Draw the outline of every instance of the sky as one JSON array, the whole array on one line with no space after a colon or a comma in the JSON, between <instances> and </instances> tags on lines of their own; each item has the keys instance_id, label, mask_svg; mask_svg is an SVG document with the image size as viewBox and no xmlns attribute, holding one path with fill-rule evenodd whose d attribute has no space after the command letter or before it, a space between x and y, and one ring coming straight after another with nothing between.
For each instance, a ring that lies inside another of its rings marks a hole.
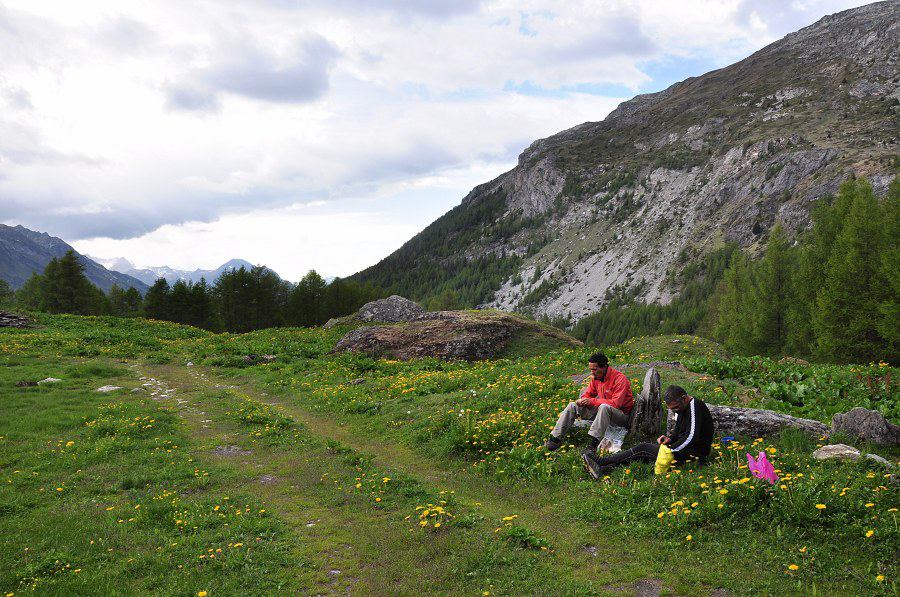
<instances>
[{"instance_id":1,"label":"sky","mask_svg":"<svg viewBox=\"0 0 900 597\"><path fill-rule=\"evenodd\" d=\"M585 122L602 120L619 102L732 63L822 16L866 3L836 0L606 1L483 0L228 0L82 1L0 0L0 222L58 235L81 252L104 260L123 257L140 267L214 268L233 257L267 265L294 282L312 268L327 276L346 276L376 263L459 202L474 187L514 167L519 153L535 140Z\"/></svg>"}]
</instances>

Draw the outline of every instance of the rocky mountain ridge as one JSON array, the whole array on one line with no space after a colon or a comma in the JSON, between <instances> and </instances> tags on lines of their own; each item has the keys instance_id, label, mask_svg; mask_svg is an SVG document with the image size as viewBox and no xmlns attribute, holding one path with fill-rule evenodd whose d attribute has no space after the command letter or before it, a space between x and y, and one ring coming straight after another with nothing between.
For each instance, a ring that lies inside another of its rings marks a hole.
<instances>
[{"instance_id":1,"label":"rocky mountain ridge","mask_svg":"<svg viewBox=\"0 0 900 597\"><path fill-rule=\"evenodd\" d=\"M468 264L496 263L501 280L481 306L580 319L618 296L667 305L679 292L685 267L729 241L757 253L777 222L794 238L808 227L811 208L849 176L866 176L878 192L883 192L899 167L900 111L900 0L889 0L831 15L766 47L735 64L623 103L602 121L585 123L534 143L521 154L516 168L470 191L459 206L431 225L396 253L356 276L419 300L427 298L414 290L416 272L466 269L457 256L433 248L438 242L454 248Z\"/></svg>"},{"instance_id":2,"label":"rocky mountain ridge","mask_svg":"<svg viewBox=\"0 0 900 597\"><path fill-rule=\"evenodd\" d=\"M6 280L12 288L17 289L34 273L42 273L51 259L62 257L72 247L62 240L45 233L33 231L22 226L11 226L0 224L0 279ZM78 253L80 262L84 265L86 277L95 285L107 293L114 284L126 289L132 287L143 293L149 288L140 280L128 275L109 270L85 256Z\"/></svg>"}]
</instances>

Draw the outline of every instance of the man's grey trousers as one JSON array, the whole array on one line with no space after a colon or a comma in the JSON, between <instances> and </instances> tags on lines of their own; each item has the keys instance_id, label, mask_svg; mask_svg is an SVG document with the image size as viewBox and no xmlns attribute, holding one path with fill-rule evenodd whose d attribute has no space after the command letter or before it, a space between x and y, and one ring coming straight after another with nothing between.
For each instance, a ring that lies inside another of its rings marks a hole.
<instances>
[{"instance_id":1,"label":"man's grey trousers","mask_svg":"<svg viewBox=\"0 0 900 597\"><path fill-rule=\"evenodd\" d=\"M628 425L628 416L622 411L604 403L598 407L578 407L575 402L570 402L560 415L557 423L551 433L555 438L562 439L573 425L576 419L594 420L588 433L599 441L603 439L610 424L623 427Z\"/></svg>"}]
</instances>

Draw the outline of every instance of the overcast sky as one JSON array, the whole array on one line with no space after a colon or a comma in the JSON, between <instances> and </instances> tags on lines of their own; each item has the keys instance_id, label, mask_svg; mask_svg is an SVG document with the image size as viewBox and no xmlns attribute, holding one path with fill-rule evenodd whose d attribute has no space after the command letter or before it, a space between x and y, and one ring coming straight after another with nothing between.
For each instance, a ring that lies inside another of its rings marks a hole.
<instances>
[{"instance_id":1,"label":"overcast sky","mask_svg":"<svg viewBox=\"0 0 900 597\"><path fill-rule=\"evenodd\" d=\"M658 0L612 1L345 0L83 1L0 0L0 221L58 235L84 253L103 258L125 257L140 266L166 265L186 269L215 267L233 257L267 265L294 282L312 267L324 275L348 275L378 261L458 202L471 188L515 166L517 155L532 141L586 121L600 120L622 100L728 64L825 15L865 3L835 0L689 1Z\"/></svg>"}]
</instances>

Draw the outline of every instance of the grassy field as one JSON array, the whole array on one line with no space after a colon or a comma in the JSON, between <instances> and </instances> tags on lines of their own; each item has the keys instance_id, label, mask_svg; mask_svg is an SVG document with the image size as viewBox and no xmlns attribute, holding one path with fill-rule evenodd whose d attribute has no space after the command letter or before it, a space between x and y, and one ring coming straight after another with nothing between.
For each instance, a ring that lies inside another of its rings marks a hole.
<instances>
[{"instance_id":1,"label":"grassy field","mask_svg":"<svg viewBox=\"0 0 900 597\"><path fill-rule=\"evenodd\" d=\"M898 490L889 470L874 462L816 462L808 454L823 442L795 434L715 444L715 463L656 477L646 464L621 470L598 483L585 476L577 456L584 435L573 435L571 446L549 455L540 447L558 413L579 389L569 376L585 372L589 347L479 363L401 362L328 352L344 330L265 330L245 335L217 334L157 321L38 315L37 328L0 331L0 481L0 594L164 594L168 595L295 594L737 594L897 594ZM900 393L890 381L898 372L882 363L843 367L729 357L717 345L693 336L634 339L606 351L639 388L648 360L681 360L691 371L662 370L663 384L678 383L710 403L759 406L821 420L858 405L879 410L896 422ZM748 474L744 454L766 450L782 478L774 488ZM876 446L859 446L897 463L899 451ZM276 354L273 363L247 364L247 354ZM49 377L63 381L24 388L16 385ZM95 391L106 384L122 387L107 393Z\"/></svg>"}]
</instances>

